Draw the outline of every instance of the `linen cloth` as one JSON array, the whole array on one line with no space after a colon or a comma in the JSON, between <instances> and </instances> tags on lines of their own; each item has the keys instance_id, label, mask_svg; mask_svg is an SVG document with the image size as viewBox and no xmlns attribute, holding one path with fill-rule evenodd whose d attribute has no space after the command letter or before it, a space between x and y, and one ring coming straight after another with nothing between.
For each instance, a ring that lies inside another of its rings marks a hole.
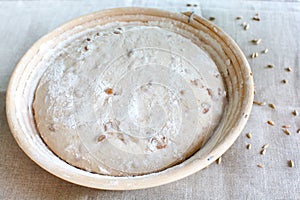
<instances>
[{"instance_id":1,"label":"linen cloth","mask_svg":"<svg viewBox=\"0 0 300 200\"><path fill-rule=\"evenodd\" d=\"M116 0L104 1L62 1L48 0L46 1L0 1L0 199L172 199L176 200L191 199L300 199L300 134L296 134L296 130L300 127L300 116L292 116L292 110L297 109L300 113L300 2L284 2L234 1L144 1L132 0L120 1ZM256 86L256 100L275 104L277 109L273 110L267 106L260 106L254 105L249 121L240 136L233 145L222 157L222 163L218 165L214 163L204 170L176 182L154 188L132 191L106 191L87 188L69 183L54 176L42 169L29 159L18 146L10 132L6 119L5 108L5 95L9 78L18 61L32 44L42 36L61 24L81 15L107 8L130 6L154 7L176 12L185 11L192 11L207 18L214 17L213 23L219 26L235 40L247 57L251 66ZM286 124L291 125L290 131L291 135L285 135L280 127ZM259 155L262 146L266 143L270 144L265 155ZM251 39L261 38L262 42L258 45L252 44ZM246 32L241 25L244 21L249 23L250 27ZM296 165L292 168L288 167L288 160L293 160ZM253 21L252 18L258 12L261 21ZM257 58L251 59L250 55L254 52L260 53ZM266 123L269 119L275 122L275 126L271 126ZM248 132L252 133L251 140L244 136ZM266 48L270 49L266 55L260 52ZM252 145L251 151L246 149L247 143ZM292 72L285 71L285 67L292 67ZM264 168L256 167L259 163L264 164ZM236 16L243 16L242 20L236 20ZM273 64L274 68L265 68L269 64ZM188 3L198 7L186 7ZM284 79L288 80L286 84L280 82Z\"/></svg>"}]
</instances>

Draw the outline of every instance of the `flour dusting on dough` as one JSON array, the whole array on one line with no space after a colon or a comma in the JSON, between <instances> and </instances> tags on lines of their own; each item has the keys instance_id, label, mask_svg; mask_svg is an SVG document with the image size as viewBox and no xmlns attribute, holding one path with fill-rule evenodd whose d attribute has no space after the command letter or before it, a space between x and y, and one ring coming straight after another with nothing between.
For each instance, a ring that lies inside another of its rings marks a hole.
<instances>
[{"instance_id":1,"label":"flour dusting on dough","mask_svg":"<svg viewBox=\"0 0 300 200\"><path fill-rule=\"evenodd\" d=\"M93 28L77 34L62 42L57 47L43 64L48 66L37 87L33 104L36 123L41 136L47 144L49 148L65 161L77 167L97 173L116 176L121 176L145 174L160 171L180 162L190 156L204 144L218 124L223 112L226 96L225 90L221 76L215 64L203 50L192 41L186 37L185 33L169 22L160 21L141 25L137 23L115 23Z\"/></svg>"}]
</instances>

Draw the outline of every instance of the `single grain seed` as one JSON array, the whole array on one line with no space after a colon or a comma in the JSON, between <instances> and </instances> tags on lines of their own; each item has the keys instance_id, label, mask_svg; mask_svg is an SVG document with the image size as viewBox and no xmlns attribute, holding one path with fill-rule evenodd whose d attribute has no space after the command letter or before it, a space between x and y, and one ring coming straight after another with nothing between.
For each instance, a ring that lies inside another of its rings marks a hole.
<instances>
[{"instance_id":1,"label":"single grain seed","mask_svg":"<svg viewBox=\"0 0 300 200\"><path fill-rule=\"evenodd\" d=\"M288 83L287 82L286 78L285 80L284 78L281 82L284 84Z\"/></svg>"},{"instance_id":2,"label":"single grain seed","mask_svg":"<svg viewBox=\"0 0 300 200\"><path fill-rule=\"evenodd\" d=\"M104 141L103 140L107 137L105 135L100 135L98 138L98 142Z\"/></svg>"},{"instance_id":3,"label":"single grain seed","mask_svg":"<svg viewBox=\"0 0 300 200\"><path fill-rule=\"evenodd\" d=\"M299 111L295 110L291 113L295 116L298 116L298 112Z\"/></svg>"},{"instance_id":4,"label":"single grain seed","mask_svg":"<svg viewBox=\"0 0 300 200\"><path fill-rule=\"evenodd\" d=\"M126 143L123 135L121 134L120 134L117 136L119 140L120 140L124 143Z\"/></svg>"},{"instance_id":5,"label":"single grain seed","mask_svg":"<svg viewBox=\"0 0 300 200\"><path fill-rule=\"evenodd\" d=\"M255 104L261 106L265 105L265 102L263 102L255 101L254 99L253 104Z\"/></svg>"},{"instance_id":6,"label":"single grain seed","mask_svg":"<svg viewBox=\"0 0 300 200\"><path fill-rule=\"evenodd\" d=\"M262 164L258 164L257 167L262 168L265 166Z\"/></svg>"},{"instance_id":7,"label":"single grain seed","mask_svg":"<svg viewBox=\"0 0 300 200\"><path fill-rule=\"evenodd\" d=\"M248 30L250 26L251 25L247 24L244 26L244 30Z\"/></svg>"},{"instance_id":8,"label":"single grain seed","mask_svg":"<svg viewBox=\"0 0 300 200\"><path fill-rule=\"evenodd\" d=\"M252 42L253 43L257 45L261 42L261 39L253 39Z\"/></svg>"},{"instance_id":9,"label":"single grain seed","mask_svg":"<svg viewBox=\"0 0 300 200\"><path fill-rule=\"evenodd\" d=\"M267 149L269 146L268 142L267 144L263 145L262 148L263 149Z\"/></svg>"},{"instance_id":10,"label":"single grain seed","mask_svg":"<svg viewBox=\"0 0 300 200\"><path fill-rule=\"evenodd\" d=\"M50 131L55 132L54 124L53 123L49 125L48 128Z\"/></svg>"},{"instance_id":11,"label":"single grain seed","mask_svg":"<svg viewBox=\"0 0 300 200\"><path fill-rule=\"evenodd\" d=\"M265 155L266 151L266 149L262 149L260 152L261 155Z\"/></svg>"},{"instance_id":12,"label":"single grain seed","mask_svg":"<svg viewBox=\"0 0 300 200\"><path fill-rule=\"evenodd\" d=\"M106 94L110 95L113 94L113 89L112 88L108 88L104 90Z\"/></svg>"},{"instance_id":13,"label":"single grain seed","mask_svg":"<svg viewBox=\"0 0 300 200\"><path fill-rule=\"evenodd\" d=\"M283 131L286 135L290 135L290 131L287 129L283 129Z\"/></svg>"},{"instance_id":14,"label":"single grain seed","mask_svg":"<svg viewBox=\"0 0 300 200\"><path fill-rule=\"evenodd\" d=\"M250 139L252 138L252 134L250 132L246 134L246 137Z\"/></svg>"},{"instance_id":15,"label":"single grain seed","mask_svg":"<svg viewBox=\"0 0 300 200\"><path fill-rule=\"evenodd\" d=\"M272 121L270 120L266 122L268 123L268 124L272 126L274 126L276 124Z\"/></svg>"},{"instance_id":16,"label":"single grain seed","mask_svg":"<svg viewBox=\"0 0 300 200\"><path fill-rule=\"evenodd\" d=\"M274 65L270 64L265 67L269 68L274 68Z\"/></svg>"},{"instance_id":17,"label":"single grain seed","mask_svg":"<svg viewBox=\"0 0 300 200\"><path fill-rule=\"evenodd\" d=\"M268 53L268 49L267 48L264 50L263 51L264 54Z\"/></svg>"},{"instance_id":18,"label":"single grain seed","mask_svg":"<svg viewBox=\"0 0 300 200\"><path fill-rule=\"evenodd\" d=\"M88 50L88 46L85 46L84 48L87 52Z\"/></svg>"},{"instance_id":19,"label":"single grain seed","mask_svg":"<svg viewBox=\"0 0 300 200\"><path fill-rule=\"evenodd\" d=\"M282 128L290 128L292 126L288 125L283 125Z\"/></svg>"},{"instance_id":20,"label":"single grain seed","mask_svg":"<svg viewBox=\"0 0 300 200\"><path fill-rule=\"evenodd\" d=\"M276 106L275 105L271 103L270 105L269 103L269 107L273 109L276 109Z\"/></svg>"},{"instance_id":21,"label":"single grain seed","mask_svg":"<svg viewBox=\"0 0 300 200\"><path fill-rule=\"evenodd\" d=\"M296 133L300 133L300 128L298 129L297 129Z\"/></svg>"},{"instance_id":22,"label":"single grain seed","mask_svg":"<svg viewBox=\"0 0 300 200\"><path fill-rule=\"evenodd\" d=\"M247 144L246 147L249 151L251 148L251 144Z\"/></svg>"},{"instance_id":23,"label":"single grain seed","mask_svg":"<svg viewBox=\"0 0 300 200\"><path fill-rule=\"evenodd\" d=\"M121 32L118 28L117 30L114 30L113 33L116 34L121 34Z\"/></svg>"},{"instance_id":24,"label":"single grain seed","mask_svg":"<svg viewBox=\"0 0 300 200\"><path fill-rule=\"evenodd\" d=\"M167 147L167 144L159 144L155 147L158 149L162 149Z\"/></svg>"},{"instance_id":25,"label":"single grain seed","mask_svg":"<svg viewBox=\"0 0 300 200\"><path fill-rule=\"evenodd\" d=\"M236 20L239 20L244 18L242 16L238 16L237 18L236 16Z\"/></svg>"},{"instance_id":26,"label":"single grain seed","mask_svg":"<svg viewBox=\"0 0 300 200\"><path fill-rule=\"evenodd\" d=\"M258 39L255 44L258 45L262 40L263 39Z\"/></svg>"},{"instance_id":27,"label":"single grain seed","mask_svg":"<svg viewBox=\"0 0 300 200\"><path fill-rule=\"evenodd\" d=\"M209 17L210 22L211 21L214 21L215 19L215 17Z\"/></svg>"},{"instance_id":28,"label":"single grain seed","mask_svg":"<svg viewBox=\"0 0 300 200\"><path fill-rule=\"evenodd\" d=\"M187 7L191 7L193 5L189 4L186 4Z\"/></svg>"},{"instance_id":29,"label":"single grain seed","mask_svg":"<svg viewBox=\"0 0 300 200\"><path fill-rule=\"evenodd\" d=\"M218 165L221 164L222 158L223 157L219 157L216 161L216 162Z\"/></svg>"},{"instance_id":30,"label":"single grain seed","mask_svg":"<svg viewBox=\"0 0 300 200\"><path fill-rule=\"evenodd\" d=\"M252 52L251 58L255 58L258 57L258 52L254 52L253 54Z\"/></svg>"},{"instance_id":31,"label":"single grain seed","mask_svg":"<svg viewBox=\"0 0 300 200\"><path fill-rule=\"evenodd\" d=\"M290 168L294 167L294 161L293 160L289 160L288 163L289 167L292 167Z\"/></svg>"},{"instance_id":32,"label":"single grain seed","mask_svg":"<svg viewBox=\"0 0 300 200\"><path fill-rule=\"evenodd\" d=\"M195 4L192 6L196 7L199 5Z\"/></svg>"},{"instance_id":33,"label":"single grain seed","mask_svg":"<svg viewBox=\"0 0 300 200\"><path fill-rule=\"evenodd\" d=\"M254 21L260 21L259 15L258 17L257 15L252 18Z\"/></svg>"},{"instance_id":34,"label":"single grain seed","mask_svg":"<svg viewBox=\"0 0 300 200\"><path fill-rule=\"evenodd\" d=\"M288 72L291 72L293 70L289 67L288 67L284 69Z\"/></svg>"}]
</instances>

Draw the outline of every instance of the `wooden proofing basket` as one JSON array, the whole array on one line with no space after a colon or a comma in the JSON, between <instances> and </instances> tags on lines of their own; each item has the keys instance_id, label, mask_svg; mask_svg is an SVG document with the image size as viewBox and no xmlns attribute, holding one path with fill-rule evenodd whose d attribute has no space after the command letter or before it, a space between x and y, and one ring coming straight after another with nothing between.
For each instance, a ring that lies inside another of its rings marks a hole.
<instances>
[{"instance_id":1,"label":"wooden proofing basket","mask_svg":"<svg viewBox=\"0 0 300 200\"><path fill-rule=\"evenodd\" d=\"M93 13L76 19L69 22L56 29L39 40L32 46L20 61L16 67L10 80L7 95L7 117L11 131L18 144L29 157L40 166L49 172L63 179L73 183L93 188L113 190L127 190L147 188L165 184L175 181L195 173L204 168L221 156L233 143L237 138L241 132L247 121L252 107L254 87L252 75L248 62L242 52L234 41L219 28L202 18L190 13L173 13L156 9L140 8L117 8ZM96 174L85 171L72 166L60 159L48 149L42 140L37 130L34 120L32 109L32 104L35 90L42 73L38 64L48 50L53 48L61 41L73 34L93 27L106 24L114 21L125 22L131 21L146 22L158 19L168 20L171 22L176 22L177 28L186 30L199 39L194 44L201 43L201 47L211 58L215 63L223 77L224 82L226 86L228 103L225 110L222 120L212 136L204 146L192 156L188 159L179 164L159 172L141 176L123 177L115 177ZM44 44L50 40L53 41L45 46Z\"/></svg>"}]
</instances>

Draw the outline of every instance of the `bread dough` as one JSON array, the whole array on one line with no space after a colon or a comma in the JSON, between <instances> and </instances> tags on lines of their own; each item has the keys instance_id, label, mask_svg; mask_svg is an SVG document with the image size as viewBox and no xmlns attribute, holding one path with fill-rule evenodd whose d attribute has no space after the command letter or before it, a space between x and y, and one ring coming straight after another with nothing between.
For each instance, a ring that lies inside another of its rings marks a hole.
<instances>
[{"instance_id":1,"label":"bread dough","mask_svg":"<svg viewBox=\"0 0 300 200\"><path fill-rule=\"evenodd\" d=\"M115 176L125 176L146 174L163 170L184 160L201 148L218 124L223 112L226 101L226 94L221 76L215 64L206 53L182 32L170 24L161 22L156 24L120 23L115 23L100 27L95 27L74 35L67 40L62 42L52 53L49 59L43 63L47 68L40 80L35 93L33 107L36 124L40 134L44 141L53 152L62 159L72 165L91 172Z\"/></svg>"}]
</instances>

